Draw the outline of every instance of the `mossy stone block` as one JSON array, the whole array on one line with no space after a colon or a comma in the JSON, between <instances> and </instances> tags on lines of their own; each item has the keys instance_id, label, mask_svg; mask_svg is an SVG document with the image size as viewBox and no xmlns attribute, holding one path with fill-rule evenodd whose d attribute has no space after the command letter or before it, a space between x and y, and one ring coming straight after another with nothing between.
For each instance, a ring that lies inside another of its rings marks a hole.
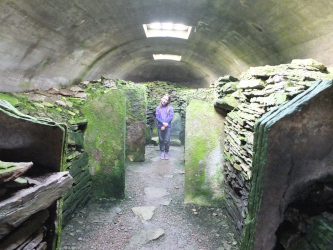
<instances>
[{"instance_id":1,"label":"mossy stone block","mask_svg":"<svg viewBox=\"0 0 333 250\"><path fill-rule=\"evenodd\" d=\"M170 142L170 146L181 146L181 141L178 139L171 139Z\"/></svg>"},{"instance_id":2,"label":"mossy stone block","mask_svg":"<svg viewBox=\"0 0 333 250\"><path fill-rule=\"evenodd\" d=\"M228 82L230 83L226 83L221 89L221 91L225 94L231 93L235 91L236 91L237 87L237 85L240 83L238 82Z\"/></svg>"},{"instance_id":3,"label":"mossy stone block","mask_svg":"<svg viewBox=\"0 0 333 250\"><path fill-rule=\"evenodd\" d=\"M15 94L7 93L0 93L0 99L8 101L11 105L15 107L19 105L20 103L20 101L13 95Z\"/></svg>"},{"instance_id":4,"label":"mossy stone block","mask_svg":"<svg viewBox=\"0 0 333 250\"><path fill-rule=\"evenodd\" d=\"M224 196L224 187L223 183L224 179L222 162L224 134L224 118L216 112L213 105L204 101L192 100L188 106L186 112L185 150L185 203L194 203L200 205L214 206L219 205L223 202Z\"/></svg>"},{"instance_id":5,"label":"mossy stone block","mask_svg":"<svg viewBox=\"0 0 333 250\"><path fill-rule=\"evenodd\" d=\"M215 103L215 106L228 110L232 110L236 108L239 104L239 100L234 97L230 95L228 95L221 99L217 99Z\"/></svg>"},{"instance_id":6,"label":"mossy stone block","mask_svg":"<svg viewBox=\"0 0 333 250\"><path fill-rule=\"evenodd\" d=\"M146 129L146 120L147 100L146 87L142 85L140 86L130 87L124 88L124 92L126 96L126 156L126 160L131 161L137 162L141 162L145 160Z\"/></svg>"},{"instance_id":7,"label":"mossy stone block","mask_svg":"<svg viewBox=\"0 0 333 250\"><path fill-rule=\"evenodd\" d=\"M119 89L112 89L105 94L89 99L82 108L88 122L85 134L84 141L85 148L89 156L89 164L93 185L92 191L94 195L100 198L108 198L112 197L119 198L124 198L125 180L125 145L126 123L126 98L123 90Z\"/></svg>"},{"instance_id":8,"label":"mossy stone block","mask_svg":"<svg viewBox=\"0 0 333 250\"><path fill-rule=\"evenodd\" d=\"M68 132L68 139L74 141L75 145L80 147L81 148L85 147L84 146L84 138L83 133L79 132Z\"/></svg>"}]
</instances>

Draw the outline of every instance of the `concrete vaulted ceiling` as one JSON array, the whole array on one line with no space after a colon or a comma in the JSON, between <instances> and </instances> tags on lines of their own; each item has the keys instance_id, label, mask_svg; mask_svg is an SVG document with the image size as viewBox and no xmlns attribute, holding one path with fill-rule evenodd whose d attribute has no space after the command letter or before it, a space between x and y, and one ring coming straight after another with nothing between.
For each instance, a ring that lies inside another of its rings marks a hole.
<instances>
[{"instance_id":1,"label":"concrete vaulted ceiling","mask_svg":"<svg viewBox=\"0 0 333 250\"><path fill-rule=\"evenodd\" d=\"M333 65L333 1L329 0L238 0L71 0L1 0L0 8L0 91L20 91L34 89L45 89L67 85L83 80L99 79L101 75L138 82L159 80L170 81L194 88L208 86L220 76L229 74L237 77L251 66L288 63L293 59L312 58L329 66ZM142 25L154 22L172 22L193 26L189 39L169 38L146 38ZM181 61L154 61L152 54L175 54L183 56Z\"/></svg>"}]
</instances>

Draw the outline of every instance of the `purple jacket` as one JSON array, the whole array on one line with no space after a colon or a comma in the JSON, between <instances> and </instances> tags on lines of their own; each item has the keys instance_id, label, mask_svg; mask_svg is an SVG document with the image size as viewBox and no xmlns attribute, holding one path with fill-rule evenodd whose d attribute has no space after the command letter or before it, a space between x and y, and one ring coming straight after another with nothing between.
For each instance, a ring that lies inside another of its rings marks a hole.
<instances>
[{"instance_id":1,"label":"purple jacket","mask_svg":"<svg viewBox=\"0 0 333 250\"><path fill-rule=\"evenodd\" d=\"M167 128L171 129L171 122L173 118L174 112L172 107L170 105L169 108L169 112L167 116L167 106L162 106L161 110L159 107L159 105L156 109L156 119L158 122L157 126L160 128L163 126L163 122L167 122L169 124Z\"/></svg>"}]
</instances>

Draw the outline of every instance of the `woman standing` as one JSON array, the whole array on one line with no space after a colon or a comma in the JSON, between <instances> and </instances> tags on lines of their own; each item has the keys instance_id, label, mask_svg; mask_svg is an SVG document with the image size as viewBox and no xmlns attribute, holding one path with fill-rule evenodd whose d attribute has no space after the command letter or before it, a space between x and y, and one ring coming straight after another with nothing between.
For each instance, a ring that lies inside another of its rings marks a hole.
<instances>
[{"instance_id":1,"label":"woman standing","mask_svg":"<svg viewBox=\"0 0 333 250\"><path fill-rule=\"evenodd\" d=\"M165 94L161 99L160 105L156 107L156 119L158 122L157 127L158 125L159 142L161 154L160 158L163 159L168 160L169 158L169 148L170 144L171 128L171 122L173 118L174 112L172 107L170 106L171 98L169 94Z\"/></svg>"}]
</instances>

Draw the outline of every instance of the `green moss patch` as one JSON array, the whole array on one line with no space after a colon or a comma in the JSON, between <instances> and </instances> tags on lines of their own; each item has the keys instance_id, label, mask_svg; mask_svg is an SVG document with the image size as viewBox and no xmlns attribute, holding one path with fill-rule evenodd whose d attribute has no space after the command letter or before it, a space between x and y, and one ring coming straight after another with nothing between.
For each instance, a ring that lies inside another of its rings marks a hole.
<instances>
[{"instance_id":1,"label":"green moss patch","mask_svg":"<svg viewBox=\"0 0 333 250\"><path fill-rule=\"evenodd\" d=\"M188 106L186 112L185 152L185 202L190 203L194 203L200 205L215 206L220 204L224 199L223 182L222 147L221 143L224 136L223 128L224 126L224 118L215 111L213 104L197 100L192 100ZM206 130L208 126L210 129Z\"/></svg>"},{"instance_id":2,"label":"green moss patch","mask_svg":"<svg viewBox=\"0 0 333 250\"><path fill-rule=\"evenodd\" d=\"M0 93L0 99L4 100L8 102L13 106L15 107L19 105L18 104L21 102L14 96L16 95L9 93Z\"/></svg>"},{"instance_id":3,"label":"green moss patch","mask_svg":"<svg viewBox=\"0 0 333 250\"><path fill-rule=\"evenodd\" d=\"M89 157L89 164L94 188L92 193L99 198L108 198L112 197L121 198L124 196L125 182L125 153L126 105L125 96L123 90L113 89L103 95L90 99L82 108L88 123L85 135L85 147Z\"/></svg>"}]
</instances>

